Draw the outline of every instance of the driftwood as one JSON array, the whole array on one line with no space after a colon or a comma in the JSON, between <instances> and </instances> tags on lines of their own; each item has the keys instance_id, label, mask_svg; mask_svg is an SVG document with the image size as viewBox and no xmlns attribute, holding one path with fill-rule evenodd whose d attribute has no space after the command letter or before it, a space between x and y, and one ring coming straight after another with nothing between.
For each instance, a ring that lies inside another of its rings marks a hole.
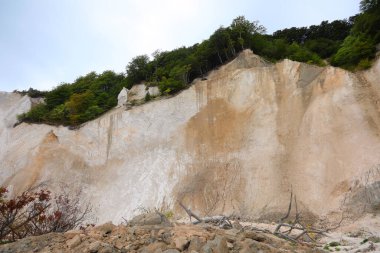
<instances>
[{"instance_id":1,"label":"driftwood","mask_svg":"<svg viewBox=\"0 0 380 253\"><path fill-rule=\"evenodd\" d=\"M341 220L336 226L324 229L320 229L312 227L306 226L302 223L300 210L299 212L298 208L297 197L293 193L291 188L289 204L287 210L286 215L280 218L274 231L273 232L267 229L262 229L251 226L246 226L242 229L248 229L254 231L272 234L278 237L295 243L306 244L305 238L314 243L315 243L315 235L321 235L326 236L326 233L339 227L343 220L343 214ZM195 224L206 223L210 223L218 226L222 228L228 229L233 227L229 217L221 215L221 216L204 217L203 219L195 214L180 201L179 204L185 211L189 216L191 221L192 216L197 220L191 223ZM295 216L294 220L288 223L286 221L290 216L294 204L295 212Z\"/></svg>"},{"instance_id":2,"label":"driftwood","mask_svg":"<svg viewBox=\"0 0 380 253\"><path fill-rule=\"evenodd\" d=\"M221 215L221 216L204 217L203 219L198 216L195 214L181 202L179 202L179 204L185 211L189 216L191 222L191 218L193 217L197 220L191 223L195 224L206 223L210 223L214 225L218 226L221 228L232 228L232 224L229 219L229 217Z\"/></svg>"},{"instance_id":3,"label":"driftwood","mask_svg":"<svg viewBox=\"0 0 380 253\"><path fill-rule=\"evenodd\" d=\"M200 218L195 214L188 208L180 202L179 203L179 204L185 211L189 216L191 222L191 217L194 217L200 224L202 221L202 219Z\"/></svg>"},{"instance_id":4,"label":"driftwood","mask_svg":"<svg viewBox=\"0 0 380 253\"><path fill-rule=\"evenodd\" d=\"M306 227L301 221L301 214L298 209L297 200L296 196L293 196L293 192L291 189L290 199L286 215L279 220L277 225L273 233L275 235L281 238L294 242L299 242L305 237L306 237L313 242L315 242L314 236L312 236L316 234L323 235L329 230L323 230L310 227ZM286 223L285 220L289 218L292 207L293 201L295 206L295 212L296 212L294 220L290 223ZM281 228L285 228L285 230L281 230Z\"/></svg>"}]
</instances>

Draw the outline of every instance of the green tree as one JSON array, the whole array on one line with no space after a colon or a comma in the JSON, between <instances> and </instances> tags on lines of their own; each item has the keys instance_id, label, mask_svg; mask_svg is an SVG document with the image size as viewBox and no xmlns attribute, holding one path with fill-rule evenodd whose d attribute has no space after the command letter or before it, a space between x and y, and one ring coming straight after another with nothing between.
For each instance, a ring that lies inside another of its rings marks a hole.
<instances>
[{"instance_id":1,"label":"green tree","mask_svg":"<svg viewBox=\"0 0 380 253\"><path fill-rule=\"evenodd\" d=\"M35 106L28 112L20 115L18 118L20 121L31 122L41 123L45 121L46 121L46 117L49 111L46 105L44 104L39 104Z\"/></svg>"},{"instance_id":2,"label":"green tree","mask_svg":"<svg viewBox=\"0 0 380 253\"><path fill-rule=\"evenodd\" d=\"M336 41L324 38L322 38L318 39L308 40L304 45L306 48L313 52L317 54L322 58L325 59L330 57L335 54L338 50L341 43L341 41Z\"/></svg>"},{"instance_id":3,"label":"green tree","mask_svg":"<svg viewBox=\"0 0 380 253\"><path fill-rule=\"evenodd\" d=\"M127 65L126 70L128 80L128 84L129 88L133 85L141 82L145 80L148 80L149 74L148 68L149 58L147 55L141 55L132 59L132 61Z\"/></svg>"},{"instance_id":4,"label":"green tree","mask_svg":"<svg viewBox=\"0 0 380 253\"><path fill-rule=\"evenodd\" d=\"M370 12L375 11L380 7L380 3L379 0L361 0L360 3L360 8L361 12Z\"/></svg>"},{"instance_id":5,"label":"green tree","mask_svg":"<svg viewBox=\"0 0 380 253\"><path fill-rule=\"evenodd\" d=\"M235 34L235 41L237 41L241 47L242 51L244 48L245 43L250 40L249 39L250 35L257 33L262 34L266 32L265 26L259 25L259 21L255 21L251 22L248 20L243 16L239 16L233 20L231 25L230 26L232 33Z\"/></svg>"},{"instance_id":6,"label":"green tree","mask_svg":"<svg viewBox=\"0 0 380 253\"><path fill-rule=\"evenodd\" d=\"M46 105L49 110L51 110L57 106L65 102L71 95L72 94L71 85L67 83L63 83L55 88L47 94L45 99Z\"/></svg>"},{"instance_id":7,"label":"green tree","mask_svg":"<svg viewBox=\"0 0 380 253\"><path fill-rule=\"evenodd\" d=\"M51 113L48 114L48 118L50 122L62 124L68 123L67 122L68 111L64 104L60 104L62 105L59 105L49 112Z\"/></svg>"},{"instance_id":8,"label":"green tree","mask_svg":"<svg viewBox=\"0 0 380 253\"><path fill-rule=\"evenodd\" d=\"M222 64L223 64L222 54L224 55L225 59L229 60L229 54L234 55L235 51L233 47L233 42L230 36L229 29L221 27L215 31L213 35L209 38L209 42L213 52L214 53L216 54L221 65Z\"/></svg>"},{"instance_id":9,"label":"green tree","mask_svg":"<svg viewBox=\"0 0 380 253\"><path fill-rule=\"evenodd\" d=\"M360 61L362 59L369 58L373 58L375 52L374 41L370 38L364 34L361 34L356 36L348 36L344 41L342 45L334 57L332 58L331 63L335 66L341 66L349 69L353 69Z\"/></svg>"}]
</instances>

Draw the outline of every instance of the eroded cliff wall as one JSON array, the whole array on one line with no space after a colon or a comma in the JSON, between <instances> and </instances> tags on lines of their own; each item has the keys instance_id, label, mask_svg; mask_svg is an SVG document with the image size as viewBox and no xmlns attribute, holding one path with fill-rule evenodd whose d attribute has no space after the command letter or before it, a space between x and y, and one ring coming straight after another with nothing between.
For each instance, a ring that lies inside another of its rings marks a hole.
<instances>
[{"instance_id":1,"label":"eroded cliff wall","mask_svg":"<svg viewBox=\"0 0 380 253\"><path fill-rule=\"evenodd\" d=\"M93 203L100 222L111 220L118 222L122 217L129 217L134 209L140 206L148 208L166 206L173 209L178 198L203 214L222 213L232 213L254 217L268 217L282 211L287 203L291 186L303 208L316 215L325 215L340 208L346 195L356 187L369 183L362 178L370 172L371 183L379 182L380 145L380 61L369 71L355 74L332 67L321 68L287 60L274 64L267 63L249 51L244 51L238 58L208 75L207 80L198 80L188 89L173 97L154 101L131 109L117 108L76 130L66 128L23 123L15 127L11 124L15 109L26 99L16 94L0 93L0 144L0 183L7 186L16 193L43 182L54 188L63 182L72 189L82 188L84 196Z\"/></svg>"}]
</instances>

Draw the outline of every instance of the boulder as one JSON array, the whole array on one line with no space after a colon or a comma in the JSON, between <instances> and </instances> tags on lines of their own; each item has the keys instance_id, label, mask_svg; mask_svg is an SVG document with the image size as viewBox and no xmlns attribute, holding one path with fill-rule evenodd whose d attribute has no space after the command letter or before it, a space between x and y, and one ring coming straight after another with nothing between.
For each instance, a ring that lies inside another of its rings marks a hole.
<instances>
[{"instance_id":1,"label":"boulder","mask_svg":"<svg viewBox=\"0 0 380 253\"><path fill-rule=\"evenodd\" d=\"M207 252L214 253L227 253L229 252L226 238L225 238L221 236L216 236L214 240L210 241L207 242L202 248L201 252L202 252L209 253Z\"/></svg>"},{"instance_id":2,"label":"boulder","mask_svg":"<svg viewBox=\"0 0 380 253\"><path fill-rule=\"evenodd\" d=\"M128 89L127 89L124 87L120 92L118 95L118 106L120 107L126 105L128 98Z\"/></svg>"},{"instance_id":3,"label":"boulder","mask_svg":"<svg viewBox=\"0 0 380 253\"><path fill-rule=\"evenodd\" d=\"M203 237L201 240L201 238L197 236L193 236L190 241L190 245L189 246L188 251L200 251L200 250L203 246L205 244L205 240Z\"/></svg>"},{"instance_id":4,"label":"boulder","mask_svg":"<svg viewBox=\"0 0 380 253\"><path fill-rule=\"evenodd\" d=\"M104 224L96 227L94 229L98 231L102 234L109 234L113 231L112 230L116 228L116 225L112 224L112 222L108 222Z\"/></svg>"},{"instance_id":5,"label":"boulder","mask_svg":"<svg viewBox=\"0 0 380 253\"><path fill-rule=\"evenodd\" d=\"M158 87L156 86L152 86L154 87L150 87L149 86L148 91L151 96L156 96L160 95L160 92Z\"/></svg>"},{"instance_id":6,"label":"boulder","mask_svg":"<svg viewBox=\"0 0 380 253\"><path fill-rule=\"evenodd\" d=\"M97 241L94 241L96 242L92 242L89 246L88 249L90 253L94 253L98 252L98 251L101 246L101 242Z\"/></svg>"},{"instance_id":7,"label":"boulder","mask_svg":"<svg viewBox=\"0 0 380 253\"><path fill-rule=\"evenodd\" d=\"M185 250L189 245L190 242L189 241L186 237L181 236L181 237L174 238L174 241L175 247L181 251Z\"/></svg>"},{"instance_id":8,"label":"boulder","mask_svg":"<svg viewBox=\"0 0 380 253\"><path fill-rule=\"evenodd\" d=\"M76 235L76 236L71 239L70 239L66 242L67 246L71 249L77 247L81 242L81 237L78 235Z\"/></svg>"},{"instance_id":9,"label":"boulder","mask_svg":"<svg viewBox=\"0 0 380 253\"><path fill-rule=\"evenodd\" d=\"M169 225L170 223L167 218L163 215L159 213L152 213L141 214L137 216L136 216L128 223L132 226L136 226L153 225Z\"/></svg>"},{"instance_id":10,"label":"boulder","mask_svg":"<svg viewBox=\"0 0 380 253\"><path fill-rule=\"evenodd\" d=\"M145 84L138 84L136 85L135 85L129 90L128 95L128 102L130 102L138 100L144 99L147 92L147 88Z\"/></svg>"}]
</instances>

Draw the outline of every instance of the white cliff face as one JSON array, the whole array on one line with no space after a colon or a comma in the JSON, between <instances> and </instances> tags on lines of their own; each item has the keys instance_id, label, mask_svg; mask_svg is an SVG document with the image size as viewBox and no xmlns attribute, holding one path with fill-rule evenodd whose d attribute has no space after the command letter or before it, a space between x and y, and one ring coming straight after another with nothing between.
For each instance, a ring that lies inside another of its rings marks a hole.
<instances>
[{"instance_id":1,"label":"white cliff face","mask_svg":"<svg viewBox=\"0 0 380 253\"><path fill-rule=\"evenodd\" d=\"M154 101L128 110L117 108L75 130L59 127L23 123L13 128L6 120L9 111L17 109L24 99L14 94L0 93L1 138L0 157L1 166L0 183L10 187L16 193L44 181L54 188L62 181L74 188L82 187L85 198L91 201L96 209L99 222L111 220L118 222L123 217L129 218L134 209L140 206L148 208L164 206L175 209L178 198L202 214L223 213L234 213L256 217L269 216L285 209L291 185L302 208L316 215L323 215L338 209L345 195L359 179L380 162L380 124L379 83L380 75L379 62L369 71L355 75L346 71L330 67L322 68L285 60L274 65L267 63L248 51L244 51L237 59L209 74L206 81L197 81L190 88L171 98ZM372 182L380 181L380 173L371 173Z\"/></svg>"},{"instance_id":2,"label":"white cliff face","mask_svg":"<svg viewBox=\"0 0 380 253\"><path fill-rule=\"evenodd\" d=\"M22 97L21 95L16 93L12 93L0 92L0 153L0 165L2 165L3 159L8 153L8 146L11 141L12 143L11 137L11 133L13 130L13 126L18 122L17 115L24 113L30 110L31 106L32 106L32 102L30 98L26 96ZM0 172L2 174L9 174L8 169L4 169L3 165ZM0 181L3 183L3 180Z\"/></svg>"}]
</instances>

